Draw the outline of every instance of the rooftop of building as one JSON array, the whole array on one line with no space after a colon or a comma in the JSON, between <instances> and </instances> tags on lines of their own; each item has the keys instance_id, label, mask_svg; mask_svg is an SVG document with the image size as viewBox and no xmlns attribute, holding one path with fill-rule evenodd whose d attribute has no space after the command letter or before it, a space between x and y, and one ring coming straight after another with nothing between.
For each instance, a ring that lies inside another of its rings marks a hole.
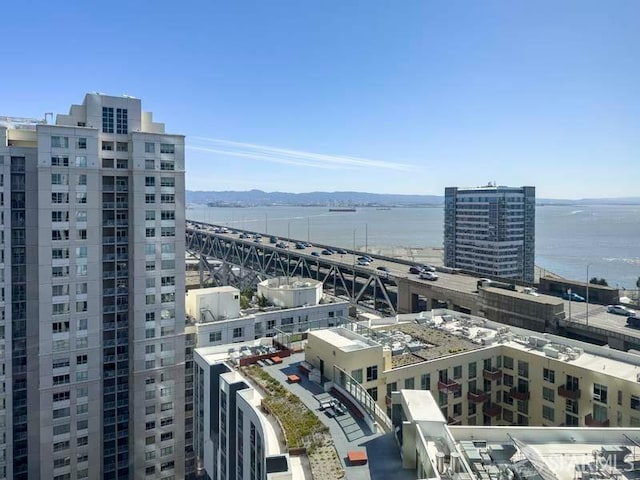
<instances>
[{"instance_id":1,"label":"rooftop of building","mask_svg":"<svg viewBox=\"0 0 640 480\"><path fill-rule=\"evenodd\" d=\"M258 285L272 289L295 290L314 288L323 282L314 279L301 277L275 277L263 281Z\"/></svg>"},{"instance_id":2,"label":"rooftop of building","mask_svg":"<svg viewBox=\"0 0 640 480\"><path fill-rule=\"evenodd\" d=\"M478 349L505 346L543 357L558 359L592 371L635 382L640 380L640 356L633 354L553 335L540 333L515 327L510 327L475 316L443 309L435 309L431 311L414 314L400 315L386 319L391 323L373 328L358 326L357 330L361 336L377 343L392 351L392 368L398 368Z\"/></svg>"},{"instance_id":3,"label":"rooftop of building","mask_svg":"<svg viewBox=\"0 0 640 480\"><path fill-rule=\"evenodd\" d=\"M615 479L629 479L640 478L640 428L591 428L517 427L449 426L429 391L414 391L402 390L395 398L403 407L404 416L419 430L415 441L422 444L434 471L429 478L484 479L493 478L510 479L519 478L535 480Z\"/></svg>"},{"instance_id":4,"label":"rooftop of building","mask_svg":"<svg viewBox=\"0 0 640 480\"><path fill-rule=\"evenodd\" d=\"M344 352L351 352L378 347L379 344L371 339L353 332L345 328L333 328L329 329L317 330L313 332L313 335L322 340L330 344L336 348Z\"/></svg>"}]
</instances>

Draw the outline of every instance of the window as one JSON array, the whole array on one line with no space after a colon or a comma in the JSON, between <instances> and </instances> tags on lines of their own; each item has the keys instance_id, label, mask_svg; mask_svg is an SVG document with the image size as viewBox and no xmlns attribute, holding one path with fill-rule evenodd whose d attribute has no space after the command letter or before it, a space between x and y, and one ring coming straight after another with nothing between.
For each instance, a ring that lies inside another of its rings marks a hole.
<instances>
[{"instance_id":1,"label":"window","mask_svg":"<svg viewBox=\"0 0 640 480\"><path fill-rule=\"evenodd\" d=\"M175 178L171 177L161 177L161 187L175 187Z\"/></svg>"},{"instance_id":2,"label":"window","mask_svg":"<svg viewBox=\"0 0 640 480\"><path fill-rule=\"evenodd\" d=\"M76 286L76 294L79 295L83 294L87 294L88 290L88 284L86 283L77 283Z\"/></svg>"},{"instance_id":3,"label":"window","mask_svg":"<svg viewBox=\"0 0 640 480\"><path fill-rule=\"evenodd\" d=\"M78 301L80 302L76 302L76 312L86 312L88 307L88 302L86 301Z\"/></svg>"},{"instance_id":4,"label":"window","mask_svg":"<svg viewBox=\"0 0 640 480\"><path fill-rule=\"evenodd\" d=\"M155 194L146 194L145 197L145 203L148 204L154 204L155 202Z\"/></svg>"},{"instance_id":5,"label":"window","mask_svg":"<svg viewBox=\"0 0 640 480\"><path fill-rule=\"evenodd\" d=\"M68 391L65 391L61 392L53 393L52 397L52 401L54 402L65 401L70 399L70 392Z\"/></svg>"},{"instance_id":6,"label":"window","mask_svg":"<svg viewBox=\"0 0 640 480\"><path fill-rule=\"evenodd\" d=\"M367 393L371 396L374 401L377 401L378 397L378 391L377 387L367 388Z\"/></svg>"},{"instance_id":7,"label":"window","mask_svg":"<svg viewBox=\"0 0 640 480\"><path fill-rule=\"evenodd\" d=\"M68 314L69 312L69 304L67 303L56 303L52 304L52 315L57 315Z\"/></svg>"},{"instance_id":8,"label":"window","mask_svg":"<svg viewBox=\"0 0 640 480\"><path fill-rule=\"evenodd\" d=\"M56 442L53 445L53 450L54 452L58 452L63 450L67 450L70 446L70 442L67 440L68 441Z\"/></svg>"},{"instance_id":9,"label":"window","mask_svg":"<svg viewBox=\"0 0 640 480\"><path fill-rule=\"evenodd\" d=\"M153 210L148 210L146 211L145 212L145 220L150 221L155 220L155 211Z\"/></svg>"},{"instance_id":10,"label":"window","mask_svg":"<svg viewBox=\"0 0 640 480\"><path fill-rule=\"evenodd\" d=\"M52 173L51 176L51 184L54 185L68 185L68 175L59 173Z\"/></svg>"},{"instance_id":11,"label":"window","mask_svg":"<svg viewBox=\"0 0 640 480\"><path fill-rule=\"evenodd\" d=\"M164 237L175 237L175 227L161 227L161 236Z\"/></svg>"},{"instance_id":12,"label":"window","mask_svg":"<svg viewBox=\"0 0 640 480\"><path fill-rule=\"evenodd\" d=\"M52 222L68 222L69 220L69 212L67 211L52 211L51 214L51 218Z\"/></svg>"},{"instance_id":13,"label":"window","mask_svg":"<svg viewBox=\"0 0 640 480\"><path fill-rule=\"evenodd\" d=\"M518 375L525 378L528 378L528 362L518 360Z\"/></svg>"},{"instance_id":14,"label":"window","mask_svg":"<svg viewBox=\"0 0 640 480\"><path fill-rule=\"evenodd\" d=\"M70 358L67 357L63 358L58 358L53 360L52 363L52 367L53 369L60 368L69 367L70 363L69 359Z\"/></svg>"},{"instance_id":15,"label":"window","mask_svg":"<svg viewBox=\"0 0 640 480\"><path fill-rule=\"evenodd\" d=\"M545 387L543 387L543 399L550 402L554 402L555 393L553 389Z\"/></svg>"},{"instance_id":16,"label":"window","mask_svg":"<svg viewBox=\"0 0 640 480\"><path fill-rule=\"evenodd\" d=\"M153 294L149 294L145 296L146 301L146 305L150 305L155 304L155 295Z\"/></svg>"},{"instance_id":17,"label":"window","mask_svg":"<svg viewBox=\"0 0 640 480\"><path fill-rule=\"evenodd\" d=\"M77 184L81 186L86 186L87 184L87 175L85 174L79 174L77 177Z\"/></svg>"},{"instance_id":18,"label":"window","mask_svg":"<svg viewBox=\"0 0 640 480\"><path fill-rule=\"evenodd\" d=\"M555 383L555 372L556 371L545 368L543 370L543 380L550 383Z\"/></svg>"},{"instance_id":19,"label":"window","mask_svg":"<svg viewBox=\"0 0 640 480\"><path fill-rule=\"evenodd\" d=\"M102 151L113 151L114 149L114 143L110 141L102 141L101 146Z\"/></svg>"},{"instance_id":20,"label":"window","mask_svg":"<svg viewBox=\"0 0 640 480\"><path fill-rule=\"evenodd\" d=\"M630 402L630 408L634 410L640 410L640 396L636 395L631 395Z\"/></svg>"},{"instance_id":21,"label":"window","mask_svg":"<svg viewBox=\"0 0 640 480\"><path fill-rule=\"evenodd\" d=\"M70 375L66 374L64 375L54 375L53 378L53 384L54 386L58 385L67 384L70 382Z\"/></svg>"},{"instance_id":22,"label":"window","mask_svg":"<svg viewBox=\"0 0 640 480\"><path fill-rule=\"evenodd\" d=\"M153 261L147 261L145 265L145 270L148 272L155 271L155 262ZM149 255L149 251L144 252L148 255ZM154 251L152 254L156 253L155 252L155 249Z\"/></svg>"},{"instance_id":23,"label":"window","mask_svg":"<svg viewBox=\"0 0 640 480\"><path fill-rule=\"evenodd\" d=\"M67 229L54 229L56 230L52 230L52 238L51 236L52 241L70 240L69 239L69 230Z\"/></svg>"},{"instance_id":24,"label":"window","mask_svg":"<svg viewBox=\"0 0 640 480\"><path fill-rule=\"evenodd\" d=\"M58 156L52 156L51 159L51 166L69 167L69 161L68 157Z\"/></svg>"},{"instance_id":25,"label":"window","mask_svg":"<svg viewBox=\"0 0 640 480\"><path fill-rule=\"evenodd\" d=\"M68 332L69 330L69 325L70 327L69 321L63 321L61 322L53 322L52 325L52 334Z\"/></svg>"},{"instance_id":26,"label":"window","mask_svg":"<svg viewBox=\"0 0 640 480\"><path fill-rule=\"evenodd\" d=\"M116 162L116 168L121 169L127 169L128 167L128 160L126 159L117 159Z\"/></svg>"},{"instance_id":27,"label":"window","mask_svg":"<svg viewBox=\"0 0 640 480\"><path fill-rule=\"evenodd\" d=\"M161 427L165 427L173 424L173 417L165 417L161 418Z\"/></svg>"},{"instance_id":28,"label":"window","mask_svg":"<svg viewBox=\"0 0 640 480\"><path fill-rule=\"evenodd\" d=\"M61 278L68 277L69 275L69 266L56 266L52 267L52 277L57 278Z\"/></svg>"},{"instance_id":29,"label":"window","mask_svg":"<svg viewBox=\"0 0 640 480\"><path fill-rule=\"evenodd\" d=\"M503 358L503 365L505 369L508 369L513 370L513 358L505 355Z\"/></svg>"},{"instance_id":30,"label":"window","mask_svg":"<svg viewBox=\"0 0 640 480\"><path fill-rule=\"evenodd\" d=\"M239 338L241 338L243 335L243 327L237 327L233 329L233 333L232 334L234 339Z\"/></svg>"},{"instance_id":31,"label":"window","mask_svg":"<svg viewBox=\"0 0 640 480\"><path fill-rule=\"evenodd\" d=\"M128 109L116 108L116 134L128 134Z\"/></svg>"},{"instance_id":32,"label":"window","mask_svg":"<svg viewBox=\"0 0 640 480\"><path fill-rule=\"evenodd\" d=\"M404 388L413 390L415 385L414 378L412 377L405 379L404 385L405 384Z\"/></svg>"},{"instance_id":33,"label":"window","mask_svg":"<svg viewBox=\"0 0 640 480\"><path fill-rule=\"evenodd\" d=\"M372 381L377 380L378 376L378 369L377 365L373 365L375 366L371 366L367 367L366 372L366 381Z\"/></svg>"},{"instance_id":34,"label":"window","mask_svg":"<svg viewBox=\"0 0 640 480\"><path fill-rule=\"evenodd\" d=\"M150 430L155 429L155 421L149 421L145 423L145 428L146 430Z\"/></svg>"},{"instance_id":35,"label":"window","mask_svg":"<svg viewBox=\"0 0 640 480\"><path fill-rule=\"evenodd\" d=\"M160 438L161 442L167 441L173 439L173 432L165 432L167 433L162 433Z\"/></svg>"},{"instance_id":36,"label":"window","mask_svg":"<svg viewBox=\"0 0 640 480\"><path fill-rule=\"evenodd\" d=\"M52 251L52 259L65 259L69 258L69 248L53 248Z\"/></svg>"},{"instance_id":37,"label":"window","mask_svg":"<svg viewBox=\"0 0 640 480\"><path fill-rule=\"evenodd\" d=\"M68 148L69 146L69 139L68 137L60 136L52 136L51 139L51 147L54 148Z\"/></svg>"},{"instance_id":38,"label":"window","mask_svg":"<svg viewBox=\"0 0 640 480\"><path fill-rule=\"evenodd\" d=\"M162 243L161 246L161 253L165 254L166 253L175 253L175 244L173 243Z\"/></svg>"},{"instance_id":39,"label":"window","mask_svg":"<svg viewBox=\"0 0 640 480\"><path fill-rule=\"evenodd\" d=\"M114 159L110 158L103 158L102 161L102 168L114 168Z\"/></svg>"},{"instance_id":40,"label":"window","mask_svg":"<svg viewBox=\"0 0 640 480\"><path fill-rule=\"evenodd\" d=\"M171 270L175 269L175 260L162 260L161 263L161 269L164 270Z\"/></svg>"},{"instance_id":41,"label":"window","mask_svg":"<svg viewBox=\"0 0 640 480\"><path fill-rule=\"evenodd\" d=\"M63 407L65 408L55 409L53 411L53 419L57 419L67 417L71 416L70 415L70 408L68 407Z\"/></svg>"},{"instance_id":42,"label":"window","mask_svg":"<svg viewBox=\"0 0 640 480\"><path fill-rule=\"evenodd\" d=\"M77 139L76 146L77 149L87 149L87 138L82 137Z\"/></svg>"},{"instance_id":43,"label":"window","mask_svg":"<svg viewBox=\"0 0 640 480\"><path fill-rule=\"evenodd\" d=\"M102 133L114 133L114 109L111 107L102 107Z\"/></svg>"},{"instance_id":44,"label":"window","mask_svg":"<svg viewBox=\"0 0 640 480\"><path fill-rule=\"evenodd\" d=\"M155 185L155 177L151 176L146 176L145 179L145 186L148 187L154 187Z\"/></svg>"},{"instance_id":45,"label":"window","mask_svg":"<svg viewBox=\"0 0 640 480\"><path fill-rule=\"evenodd\" d=\"M593 400L596 401L606 404L608 395L607 387L606 385L594 384L593 389Z\"/></svg>"},{"instance_id":46,"label":"window","mask_svg":"<svg viewBox=\"0 0 640 480\"><path fill-rule=\"evenodd\" d=\"M155 153L155 144L152 142L145 142L145 153Z\"/></svg>"},{"instance_id":47,"label":"window","mask_svg":"<svg viewBox=\"0 0 640 480\"><path fill-rule=\"evenodd\" d=\"M69 195L68 193L60 192L52 192L51 197L51 203L54 204L68 204L69 202Z\"/></svg>"},{"instance_id":48,"label":"window","mask_svg":"<svg viewBox=\"0 0 640 480\"><path fill-rule=\"evenodd\" d=\"M173 161L161 161L160 164L160 170L163 171L174 171L175 169L175 165Z\"/></svg>"},{"instance_id":49,"label":"window","mask_svg":"<svg viewBox=\"0 0 640 480\"><path fill-rule=\"evenodd\" d=\"M160 146L160 153L163 154L174 154L175 152L175 144L161 143Z\"/></svg>"},{"instance_id":50,"label":"window","mask_svg":"<svg viewBox=\"0 0 640 480\"><path fill-rule=\"evenodd\" d=\"M420 388L423 390L430 390L430 374L422 374L421 377L421 383Z\"/></svg>"},{"instance_id":51,"label":"window","mask_svg":"<svg viewBox=\"0 0 640 480\"><path fill-rule=\"evenodd\" d=\"M155 170L155 161L152 159L146 159L145 162L145 169L148 170Z\"/></svg>"},{"instance_id":52,"label":"window","mask_svg":"<svg viewBox=\"0 0 640 480\"><path fill-rule=\"evenodd\" d=\"M77 234L77 240L86 240L87 238L87 230L85 229L78 229L76 230Z\"/></svg>"},{"instance_id":53,"label":"window","mask_svg":"<svg viewBox=\"0 0 640 480\"><path fill-rule=\"evenodd\" d=\"M161 203L164 204L174 204L175 202L175 195L171 194L161 194Z\"/></svg>"},{"instance_id":54,"label":"window","mask_svg":"<svg viewBox=\"0 0 640 480\"><path fill-rule=\"evenodd\" d=\"M127 152L128 150L128 143L126 142L116 142L116 151L119 152Z\"/></svg>"},{"instance_id":55,"label":"window","mask_svg":"<svg viewBox=\"0 0 640 480\"><path fill-rule=\"evenodd\" d=\"M87 193L85 192L76 192L76 203L81 204L86 204L87 202Z\"/></svg>"},{"instance_id":56,"label":"window","mask_svg":"<svg viewBox=\"0 0 640 480\"><path fill-rule=\"evenodd\" d=\"M453 369L453 377L454 379L458 379L462 378L462 366L455 366Z\"/></svg>"},{"instance_id":57,"label":"window","mask_svg":"<svg viewBox=\"0 0 640 480\"><path fill-rule=\"evenodd\" d=\"M79 365L83 365L88 363L88 356L85 354L81 355L77 355L76 358L76 364Z\"/></svg>"},{"instance_id":58,"label":"window","mask_svg":"<svg viewBox=\"0 0 640 480\"><path fill-rule=\"evenodd\" d=\"M477 369L476 362L470 362L468 366L468 377L471 379L475 378L477 375Z\"/></svg>"},{"instance_id":59,"label":"window","mask_svg":"<svg viewBox=\"0 0 640 480\"><path fill-rule=\"evenodd\" d=\"M219 342L222 340L222 336L220 331L216 331L218 332L210 332L209 335L209 341L213 343L215 342Z\"/></svg>"},{"instance_id":60,"label":"window","mask_svg":"<svg viewBox=\"0 0 640 480\"><path fill-rule=\"evenodd\" d=\"M175 211L173 210L162 210L161 213L161 220L175 220Z\"/></svg>"},{"instance_id":61,"label":"window","mask_svg":"<svg viewBox=\"0 0 640 480\"><path fill-rule=\"evenodd\" d=\"M52 285L52 296L64 296L69 295L69 285L67 284L62 284L60 285Z\"/></svg>"},{"instance_id":62,"label":"window","mask_svg":"<svg viewBox=\"0 0 640 480\"><path fill-rule=\"evenodd\" d=\"M87 266L88 265L76 265L76 276L79 277L86 277L88 273Z\"/></svg>"},{"instance_id":63,"label":"window","mask_svg":"<svg viewBox=\"0 0 640 480\"><path fill-rule=\"evenodd\" d=\"M147 238L154 237L156 233L155 228L146 228L145 231L145 235Z\"/></svg>"},{"instance_id":64,"label":"window","mask_svg":"<svg viewBox=\"0 0 640 480\"><path fill-rule=\"evenodd\" d=\"M175 302L175 293L171 292L172 293L162 293L161 296L161 303L168 303Z\"/></svg>"},{"instance_id":65,"label":"window","mask_svg":"<svg viewBox=\"0 0 640 480\"><path fill-rule=\"evenodd\" d=\"M174 286L175 284L175 277L173 276L163 276L165 277L161 277L161 286L163 287L170 286Z\"/></svg>"},{"instance_id":66,"label":"window","mask_svg":"<svg viewBox=\"0 0 640 480\"><path fill-rule=\"evenodd\" d=\"M85 156L76 156L75 161L75 166L78 167L86 167L87 165L87 157Z\"/></svg>"}]
</instances>

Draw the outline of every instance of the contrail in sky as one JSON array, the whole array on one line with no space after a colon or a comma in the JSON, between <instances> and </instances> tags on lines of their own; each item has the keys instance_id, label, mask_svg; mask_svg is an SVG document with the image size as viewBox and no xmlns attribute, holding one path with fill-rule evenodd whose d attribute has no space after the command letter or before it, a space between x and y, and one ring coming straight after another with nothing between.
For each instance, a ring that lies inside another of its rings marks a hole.
<instances>
[{"instance_id":1,"label":"contrail in sky","mask_svg":"<svg viewBox=\"0 0 640 480\"><path fill-rule=\"evenodd\" d=\"M415 169L414 165L347 156L322 154L262 145L225 140L221 139L201 137L187 137L200 145L187 144L188 149L224 155L247 158L297 166L327 169L348 169L371 168L410 171Z\"/></svg>"}]
</instances>

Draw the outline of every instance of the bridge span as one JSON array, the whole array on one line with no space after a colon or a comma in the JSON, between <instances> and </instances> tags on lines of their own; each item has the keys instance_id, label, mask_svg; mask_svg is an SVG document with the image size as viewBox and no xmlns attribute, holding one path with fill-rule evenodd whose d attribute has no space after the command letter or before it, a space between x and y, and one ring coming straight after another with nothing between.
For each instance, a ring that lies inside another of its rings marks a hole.
<instances>
[{"instance_id":1,"label":"bridge span","mask_svg":"<svg viewBox=\"0 0 640 480\"><path fill-rule=\"evenodd\" d=\"M609 344L613 348L624 350L640 348L640 331L626 328L624 318L609 314L601 306L593 304L588 322L580 322L578 312L581 306L573 302L573 318L567 302L555 296L525 294L522 290L512 291L495 288L478 288L478 277L437 267L438 281L423 280L408 271L413 262L327 245L280 237L274 244L266 234L188 220L186 227L186 250L200 259L202 284L205 275L215 285L233 285L239 288L252 287L264 279L280 276L302 276L322 281L326 293L346 300L364 310L388 315L417 312L434 308L445 308L484 317L491 320L542 332L548 332L580 338L595 343ZM374 260L368 265L359 264L358 259L366 255Z\"/></svg>"}]
</instances>

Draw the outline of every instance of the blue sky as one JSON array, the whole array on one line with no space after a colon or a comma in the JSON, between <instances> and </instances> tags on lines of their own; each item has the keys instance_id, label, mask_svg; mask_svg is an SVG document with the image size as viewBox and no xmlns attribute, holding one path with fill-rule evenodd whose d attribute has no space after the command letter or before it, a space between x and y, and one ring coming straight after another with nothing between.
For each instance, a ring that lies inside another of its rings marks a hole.
<instances>
[{"instance_id":1,"label":"blue sky","mask_svg":"<svg viewBox=\"0 0 640 480\"><path fill-rule=\"evenodd\" d=\"M185 1L112 1L99 8L72 0L13 2L3 6L3 38L0 49L4 65L0 91L0 115L41 117L46 112L66 113L71 103L79 103L87 91L136 95L171 132L187 135L187 187L196 190L334 191L345 190L391 193L442 194L446 185L471 186L493 181L507 185L536 185L538 197L565 198L639 196L640 155L640 1L426 1Z\"/></svg>"}]
</instances>

